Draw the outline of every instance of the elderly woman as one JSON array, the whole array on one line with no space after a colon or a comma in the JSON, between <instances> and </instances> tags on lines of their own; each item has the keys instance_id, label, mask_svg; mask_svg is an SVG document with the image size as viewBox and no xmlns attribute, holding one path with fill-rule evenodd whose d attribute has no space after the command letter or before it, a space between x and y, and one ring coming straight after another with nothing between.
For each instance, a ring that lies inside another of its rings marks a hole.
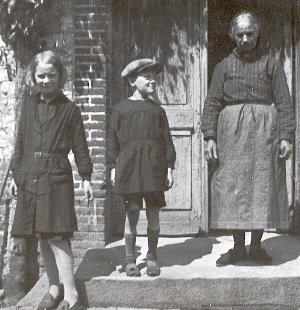
<instances>
[{"instance_id":1,"label":"elderly woman","mask_svg":"<svg viewBox=\"0 0 300 310\"><path fill-rule=\"evenodd\" d=\"M261 246L261 239L265 228L277 228L284 229L288 228L288 210L287 193L285 177L285 161L291 155L293 137L295 126L294 111L289 92L284 71L279 59L259 44L261 25L257 17L248 12L242 12L233 18L230 28L230 37L237 43L232 53L216 66L205 103L202 119L202 130L206 144L205 155L207 160L218 160L218 166L212 177L211 228L216 229L230 229L233 233L234 247L220 257L216 262L217 266L223 266L248 258L245 246L245 231L252 231L249 255L249 260L263 264L270 264L272 259Z\"/></svg>"}]
</instances>

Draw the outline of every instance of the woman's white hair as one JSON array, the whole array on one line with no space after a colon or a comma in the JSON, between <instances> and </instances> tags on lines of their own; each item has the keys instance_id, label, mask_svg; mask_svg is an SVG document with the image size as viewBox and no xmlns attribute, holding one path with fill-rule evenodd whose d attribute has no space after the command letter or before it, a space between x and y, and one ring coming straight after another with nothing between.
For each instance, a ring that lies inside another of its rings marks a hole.
<instances>
[{"instance_id":1,"label":"woman's white hair","mask_svg":"<svg viewBox=\"0 0 300 310\"><path fill-rule=\"evenodd\" d=\"M257 34L260 35L261 31L261 23L258 17L254 14L250 12L246 11L242 11L234 16L230 24L229 35L231 39L234 39L234 33L235 29L240 21L240 20L245 18L249 20L253 25L256 30L257 30Z\"/></svg>"}]
</instances>

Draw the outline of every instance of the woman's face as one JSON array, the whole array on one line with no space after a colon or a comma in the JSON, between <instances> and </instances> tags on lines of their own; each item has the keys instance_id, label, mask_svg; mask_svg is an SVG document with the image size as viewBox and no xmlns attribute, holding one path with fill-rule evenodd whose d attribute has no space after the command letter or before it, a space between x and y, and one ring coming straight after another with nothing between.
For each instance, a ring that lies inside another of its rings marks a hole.
<instances>
[{"instance_id":1,"label":"woman's face","mask_svg":"<svg viewBox=\"0 0 300 310\"><path fill-rule=\"evenodd\" d=\"M43 94L47 95L51 94L55 92L59 89L59 74L56 68L51 64L41 62L36 66L35 77L36 85L39 92Z\"/></svg>"},{"instance_id":2,"label":"woman's face","mask_svg":"<svg viewBox=\"0 0 300 310\"><path fill-rule=\"evenodd\" d=\"M257 28L249 18L245 17L241 17L238 21L233 30L233 37L235 41L236 45L241 51L245 52L249 52L255 48L257 43L258 33Z\"/></svg>"}]
</instances>

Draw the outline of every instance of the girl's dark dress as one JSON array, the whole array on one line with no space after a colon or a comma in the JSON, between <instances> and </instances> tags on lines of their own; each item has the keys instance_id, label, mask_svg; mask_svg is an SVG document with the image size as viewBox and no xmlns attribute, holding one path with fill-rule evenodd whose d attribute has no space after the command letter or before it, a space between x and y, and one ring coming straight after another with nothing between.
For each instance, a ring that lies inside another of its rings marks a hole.
<instances>
[{"instance_id":1,"label":"girl's dark dress","mask_svg":"<svg viewBox=\"0 0 300 310\"><path fill-rule=\"evenodd\" d=\"M116 193L121 194L157 192L161 192L167 190L166 182L167 170L168 166L173 169L176 155L169 128L167 117L163 108L158 104L150 100L134 100L126 99L115 106L113 110L108 142L108 165L110 169L116 168L116 174L115 189Z\"/></svg>"},{"instance_id":2,"label":"girl's dark dress","mask_svg":"<svg viewBox=\"0 0 300 310\"><path fill-rule=\"evenodd\" d=\"M82 120L79 108L61 93L48 104L41 102L38 96L26 96L20 120L13 163L13 175L18 188L17 204L14 221L11 233L13 237L28 236L36 233L49 234L70 234L78 228L74 206L74 193L72 171L67 155L72 149L79 174L83 179L90 180L92 171L92 165L89 154ZM48 108L47 112L42 113L42 108Z\"/></svg>"}]
</instances>

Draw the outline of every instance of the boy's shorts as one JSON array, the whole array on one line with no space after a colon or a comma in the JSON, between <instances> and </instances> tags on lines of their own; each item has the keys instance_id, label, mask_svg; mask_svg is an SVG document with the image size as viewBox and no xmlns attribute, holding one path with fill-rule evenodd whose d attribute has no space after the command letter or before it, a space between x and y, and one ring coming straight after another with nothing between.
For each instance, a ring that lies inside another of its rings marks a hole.
<instances>
[{"instance_id":1,"label":"boy's shorts","mask_svg":"<svg viewBox=\"0 0 300 310\"><path fill-rule=\"evenodd\" d=\"M166 206L166 204L164 192L149 192L145 193L134 193L123 195L124 199L125 199L126 205L130 203L134 203L139 206L140 209L144 208L143 207L143 200L144 198L145 202L147 208L155 207L159 207L161 208Z\"/></svg>"}]
</instances>

